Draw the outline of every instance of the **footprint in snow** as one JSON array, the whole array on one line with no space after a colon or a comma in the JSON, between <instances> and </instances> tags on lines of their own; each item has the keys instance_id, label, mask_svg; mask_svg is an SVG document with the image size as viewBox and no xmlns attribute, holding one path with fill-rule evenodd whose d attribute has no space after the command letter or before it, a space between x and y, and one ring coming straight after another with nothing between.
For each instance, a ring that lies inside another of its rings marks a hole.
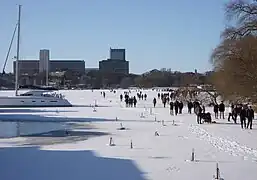
<instances>
[{"instance_id":1,"label":"footprint in snow","mask_svg":"<svg viewBox=\"0 0 257 180\"><path fill-rule=\"evenodd\" d=\"M169 172L175 172L173 171L179 172L180 170L181 169L175 166L171 166L173 167L168 167L166 170Z\"/></svg>"}]
</instances>

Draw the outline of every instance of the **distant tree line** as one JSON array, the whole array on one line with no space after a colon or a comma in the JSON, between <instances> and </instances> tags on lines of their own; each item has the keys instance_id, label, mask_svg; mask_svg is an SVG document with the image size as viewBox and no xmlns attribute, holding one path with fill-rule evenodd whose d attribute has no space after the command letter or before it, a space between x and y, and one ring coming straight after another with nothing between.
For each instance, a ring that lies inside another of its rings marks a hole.
<instances>
[{"instance_id":1,"label":"distant tree line","mask_svg":"<svg viewBox=\"0 0 257 180\"><path fill-rule=\"evenodd\" d=\"M131 74L127 75L116 73L103 73L97 70L92 70L87 73L83 74L75 72L70 71L66 71L61 73L53 73L49 74L49 82L56 82L59 88L62 88L66 86L71 87L78 87L78 85L84 84L86 88L92 88L96 89L103 88L119 88L138 87L142 88L163 87L179 87L183 86L209 84L212 71L204 73L182 72L177 71L173 72L164 68L160 70L155 69L140 75L136 74ZM30 83L36 82L33 80L36 79L39 86L41 82L45 82L45 75L46 74L43 73L27 77L27 78L31 79ZM5 87L13 88L14 84L14 76L9 75L9 79L13 80L11 84L5 79L1 75L0 80L0 86ZM25 85L22 80L20 82L21 85ZM20 79L24 78L22 76Z\"/></svg>"},{"instance_id":2,"label":"distant tree line","mask_svg":"<svg viewBox=\"0 0 257 180\"><path fill-rule=\"evenodd\" d=\"M185 73L176 71L177 72L172 72L167 70L161 69L163 70L157 70L155 69L148 72L144 73L140 75L132 74L127 75L114 73L102 73L98 71L92 71L85 75L89 78L88 83L92 85L92 88L118 88L116 87L124 88L133 87L131 86L143 88L162 87L186 86L194 84L208 84L210 81L211 72L204 73L204 74L188 72Z\"/></svg>"}]
</instances>

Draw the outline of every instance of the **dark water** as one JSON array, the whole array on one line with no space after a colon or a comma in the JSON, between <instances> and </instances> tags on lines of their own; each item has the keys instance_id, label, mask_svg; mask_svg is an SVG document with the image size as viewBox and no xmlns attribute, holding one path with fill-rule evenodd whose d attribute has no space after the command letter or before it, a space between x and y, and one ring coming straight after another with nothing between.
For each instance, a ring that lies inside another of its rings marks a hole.
<instances>
[{"instance_id":1,"label":"dark water","mask_svg":"<svg viewBox=\"0 0 257 180\"><path fill-rule=\"evenodd\" d=\"M64 130L68 128L69 126L69 125L65 123L55 122L16 122L0 121L0 138L7 138L21 136L35 134L47 132L52 131Z\"/></svg>"}]
</instances>

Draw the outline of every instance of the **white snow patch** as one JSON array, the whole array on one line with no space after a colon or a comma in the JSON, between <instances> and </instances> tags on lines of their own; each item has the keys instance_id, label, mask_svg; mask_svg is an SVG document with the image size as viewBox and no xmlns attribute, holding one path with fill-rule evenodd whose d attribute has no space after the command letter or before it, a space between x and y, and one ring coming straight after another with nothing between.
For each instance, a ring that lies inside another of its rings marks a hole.
<instances>
[{"instance_id":1,"label":"white snow patch","mask_svg":"<svg viewBox=\"0 0 257 180\"><path fill-rule=\"evenodd\" d=\"M191 132L196 134L199 139L207 141L215 147L222 151L229 153L230 155L237 156L242 156L246 161L248 158L252 158L255 162L257 158L257 150L241 145L235 141L231 141L224 138L218 137L216 137L212 135L202 128L196 125L191 125L190 124L189 129Z\"/></svg>"}]
</instances>

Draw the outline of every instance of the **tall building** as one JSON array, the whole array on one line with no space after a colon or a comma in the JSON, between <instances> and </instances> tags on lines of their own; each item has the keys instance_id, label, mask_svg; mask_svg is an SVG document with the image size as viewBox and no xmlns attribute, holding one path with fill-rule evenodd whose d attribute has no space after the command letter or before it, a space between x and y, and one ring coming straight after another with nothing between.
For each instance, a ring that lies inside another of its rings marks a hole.
<instances>
[{"instance_id":1,"label":"tall building","mask_svg":"<svg viewBox=\"0 0 257 180\"><path fill-rule=\"evenodd\" d=\"M129 74L129 61L126 61L125 54L125 49L114 49L110 48L110 58L106 60L99 61L99 69L101 72L110 73L114 73Z\"/></svg>"},{"instance_id":2,"label":"tall building","mask_svg":"<svg viewBox=\"0 0 257 180\"><path fill-rule=\"evenodd\" d=\"M48 72L49 70L49 65L50 55L50 51L46 49L42 49L41 51L40 49L39 56L39 72Z\"/></svg>"},{"instance_id":3,"label":"tall building","mask_svg":"<svg viewBox=\"0 0 257 180\"><path fill-rule=\"evenodd\" d=\"M126 59L126 55L125 57L126 53L125 55L125 49L114 49L110 48L110 55L109 59L123 60L124 62Z\"/></svg>"},{"instance_id":4,"label":"tall building","mask_svg":"<svg viewBox=\"0 0 257 180\"><path fill-rule=\"evenodd\" d=\"M114 73L129 74L129 62L127 61L118 60L114 59L106 59L108 60L103 60L99 62L99 69L101 72L110 73Z\"/></svg>"}]
</instances>

